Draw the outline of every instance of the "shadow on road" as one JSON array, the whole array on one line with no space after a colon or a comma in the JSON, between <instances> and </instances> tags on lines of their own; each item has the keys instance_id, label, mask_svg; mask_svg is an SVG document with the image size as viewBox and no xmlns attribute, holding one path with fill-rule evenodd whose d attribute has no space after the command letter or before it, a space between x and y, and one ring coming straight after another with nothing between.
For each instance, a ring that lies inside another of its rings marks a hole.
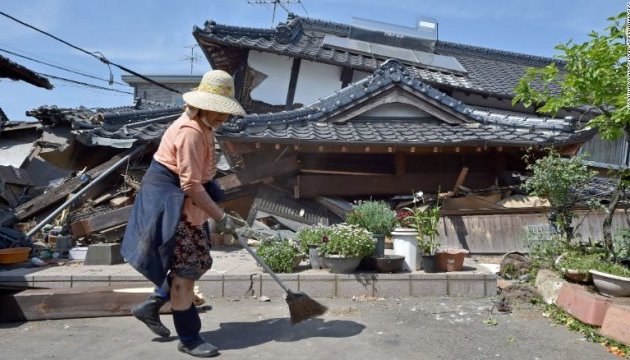
<instances>
[{"instance_id":1,"label":"shadow on road","mask_svg":"<svg viewBox=\"0 0 630 360\"><path fill-rule=\"evenodd\" d=\"M213 331L202 332L202 337L209 341L222 350L235 349L242 349L261 344L269 341L286 342L291 342L313 337L332 337L339 338L350 337L361 333L365 326L356 322L339 320L325 321L321 319L313 319L291 326L290 321L285 318L275 318L254 322L238 322L220 323L220 328Z\"/></svg>"}]
</instances>

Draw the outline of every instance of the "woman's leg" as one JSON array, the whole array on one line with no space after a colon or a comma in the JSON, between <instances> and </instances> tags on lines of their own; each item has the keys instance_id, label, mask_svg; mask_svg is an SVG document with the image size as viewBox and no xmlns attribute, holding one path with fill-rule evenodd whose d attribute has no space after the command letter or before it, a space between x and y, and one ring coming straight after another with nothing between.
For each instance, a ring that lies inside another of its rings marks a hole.
<instances>
[{"instance_id":1,"label":"woman's leg","mask_svg":"<svg viewBox=\"0 0 630 360\"><path fill-rule=\"evenodd\" d=\"M194 294L193 290L194 288L195 280L184 278L174 275L172 280L170 293L171 301L171 305L173 310L187 310L191 305L193 300Z\"/></svg>"},{"instance_id":2,"label":"woman's leg","mask_svg":"<svg viewBox=\"0 0 630 360\"><path fill-rule=\"evenodd\" d=\"M195 282L212 266L212 259L209 252L209 245L208 236L201 226L196 227L184 222L179 223L176 236L177 243L174 252L171 267L172 279L170 293L174 325L180 340L177 348L182 352L199 357L211 357L219 354L218 348L200 338L201 322L197 310L193 304Z\"/></svg>"}]
</instances>

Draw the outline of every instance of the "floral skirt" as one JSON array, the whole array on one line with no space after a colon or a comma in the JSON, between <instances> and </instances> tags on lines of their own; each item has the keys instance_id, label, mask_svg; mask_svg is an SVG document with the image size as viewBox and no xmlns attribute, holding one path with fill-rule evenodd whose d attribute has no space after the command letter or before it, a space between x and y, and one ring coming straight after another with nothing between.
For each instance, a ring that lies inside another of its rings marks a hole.
<instances>
[{"instance_id":1,"label":"floral skirt","mask_svg":"<svg viewBox=\"0 0 630 360\"><path fill-rule=\"evenodd\" d=\"M207 271L212 267L213 260L210 254L210 242L207 234L204 230L202 226L194 226L185 221L180 221L177 226L175 236L176 244L171 259L171 273L186 279L197 280Z\"/></svg>"}]
</instances>

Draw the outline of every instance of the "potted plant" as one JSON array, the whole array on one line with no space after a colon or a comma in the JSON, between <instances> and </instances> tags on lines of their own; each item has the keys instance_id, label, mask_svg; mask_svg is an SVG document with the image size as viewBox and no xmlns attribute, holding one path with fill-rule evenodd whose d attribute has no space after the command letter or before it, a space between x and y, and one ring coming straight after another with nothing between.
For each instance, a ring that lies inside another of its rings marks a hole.
<instances>
[{"instance_id":1,"label":"potted plant","mask_svg":"<svg viewBox=\"0 0 630 360\"><path fill-rule=\"evenodd\" d=\"M590 270L593 280L593 282L599 293L606 296L619 297L626 297L630 296L630 269L620 264L610 261L600 261L593 264Z\"/></svg>"},{"instance_id":2,"label":"potted plant","mask_svg":"<svg viewBox=\"0 0 630 360\"><path fill-rule=\"evenodd\" d=\"M316 269L324 268L325 266L320 255L319 247L328 239L329 228L321 225L311 226L300 228L296 233L296 241L298 242L302 254L308 255L311 268Z\"/></svg>"},{"instance_id":3,"label":"potted plant","mask_svg":"<svg viewBox=\"0 0 630 360\"><path fill-rule=\"evenodd\" d=\"M288 239L280 239L275 238L271 239L267 239L262 241L256 252L266 264L270 267L273 272L282 273L291 273L298 265L302 258L302 257L297 247L294 242Z\"/></svg>"},{"instance_id":4,"label":"potted plant","mask_svg":"<svg viewBox=\"0 0 630 360\"><path fill-rule=\"evenodd\" d=\"M413 271L419 269L418 246L418 232L412 225L411 217L413 214L413 210L406 208L401 208L396 210L397 226L391 233L393 244L393 253L399 256L403 256L404 260L403 267L405 271Z\"/></svg>"},{"instance_id":5,"label":"potted plant","mask_svg":"<svg viewBox=\"0 0 630 360\"><path fill-rule=\"evenodd\" d=\"M440 212L439 197L434 205L428 205L424 204L424 196L422 192L417 192L414 197L414 206L403 208L411 214L406 217L407 224L417 231L418 250L421 254L423 267L425 272L436 272L436 262L435 255L440 245L437 239L439 233L438 228L440 217Z\"/></svg>"},{"instance_id":6,"label":"potted plant","mask_svg":"<svg viewBox=\"0 0 630 360\"><path fill-rule=\"evenodd\" d=\"M392 210L386 202L370 200L371 201L362 201L355 205L351 211L346 214L346 223L364 228L373 234L376 239L375 257L384 257L384 252L385 244L384 240L386 236L390 235L396 224L396 212Z\"/></svg>"},{"instance_id":7,"label":"potted plant","mask_svg":"<svg viewBox=\"0 0 630 360\"><path fill-rule=\"evenodd\" d=\"M592 277L590 271L594 267L595 263L602 262L601 254L586 254L582 252L572 251L567 251L556 258L554 264L555 268L559 271L566 280L575 283L587 284L592 282Z\"/></svg>"},{"instance_id":8,"label":"potted plant","mask_svg":"<svg viewBox=\"0 0 630 360\"><path fill-rule=\"evenodd\" d=\"M365 229L358 226L344 223L334 225L328 228L328 235L319 251L323 254L326 265L332 273L351 273L357 268L362 258L369 255L373 254L375 247L375 241L371 233Z\"/></svg>"}]
</instances>

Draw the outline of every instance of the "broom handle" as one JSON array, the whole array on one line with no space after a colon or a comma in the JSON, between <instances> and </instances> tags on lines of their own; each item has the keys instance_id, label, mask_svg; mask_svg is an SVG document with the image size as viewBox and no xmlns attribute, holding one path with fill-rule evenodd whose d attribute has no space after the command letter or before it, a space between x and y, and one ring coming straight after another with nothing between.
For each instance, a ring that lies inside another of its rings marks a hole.
<instances>
[{"instance_id":1,"label":"broom handle","mask_svg":"<svg viewBox=\"0 0 630 360\"><path fill-rule=\"evenodd\" d=\"M285 292L289 293L291 292L278 277L269 267L251 248L244 239L243 237L235 233L231 234L237 237L240 243L258 263L262 266L265 271L270 274L272 278L276 281Z\"/></svg>"}]
</instances>

